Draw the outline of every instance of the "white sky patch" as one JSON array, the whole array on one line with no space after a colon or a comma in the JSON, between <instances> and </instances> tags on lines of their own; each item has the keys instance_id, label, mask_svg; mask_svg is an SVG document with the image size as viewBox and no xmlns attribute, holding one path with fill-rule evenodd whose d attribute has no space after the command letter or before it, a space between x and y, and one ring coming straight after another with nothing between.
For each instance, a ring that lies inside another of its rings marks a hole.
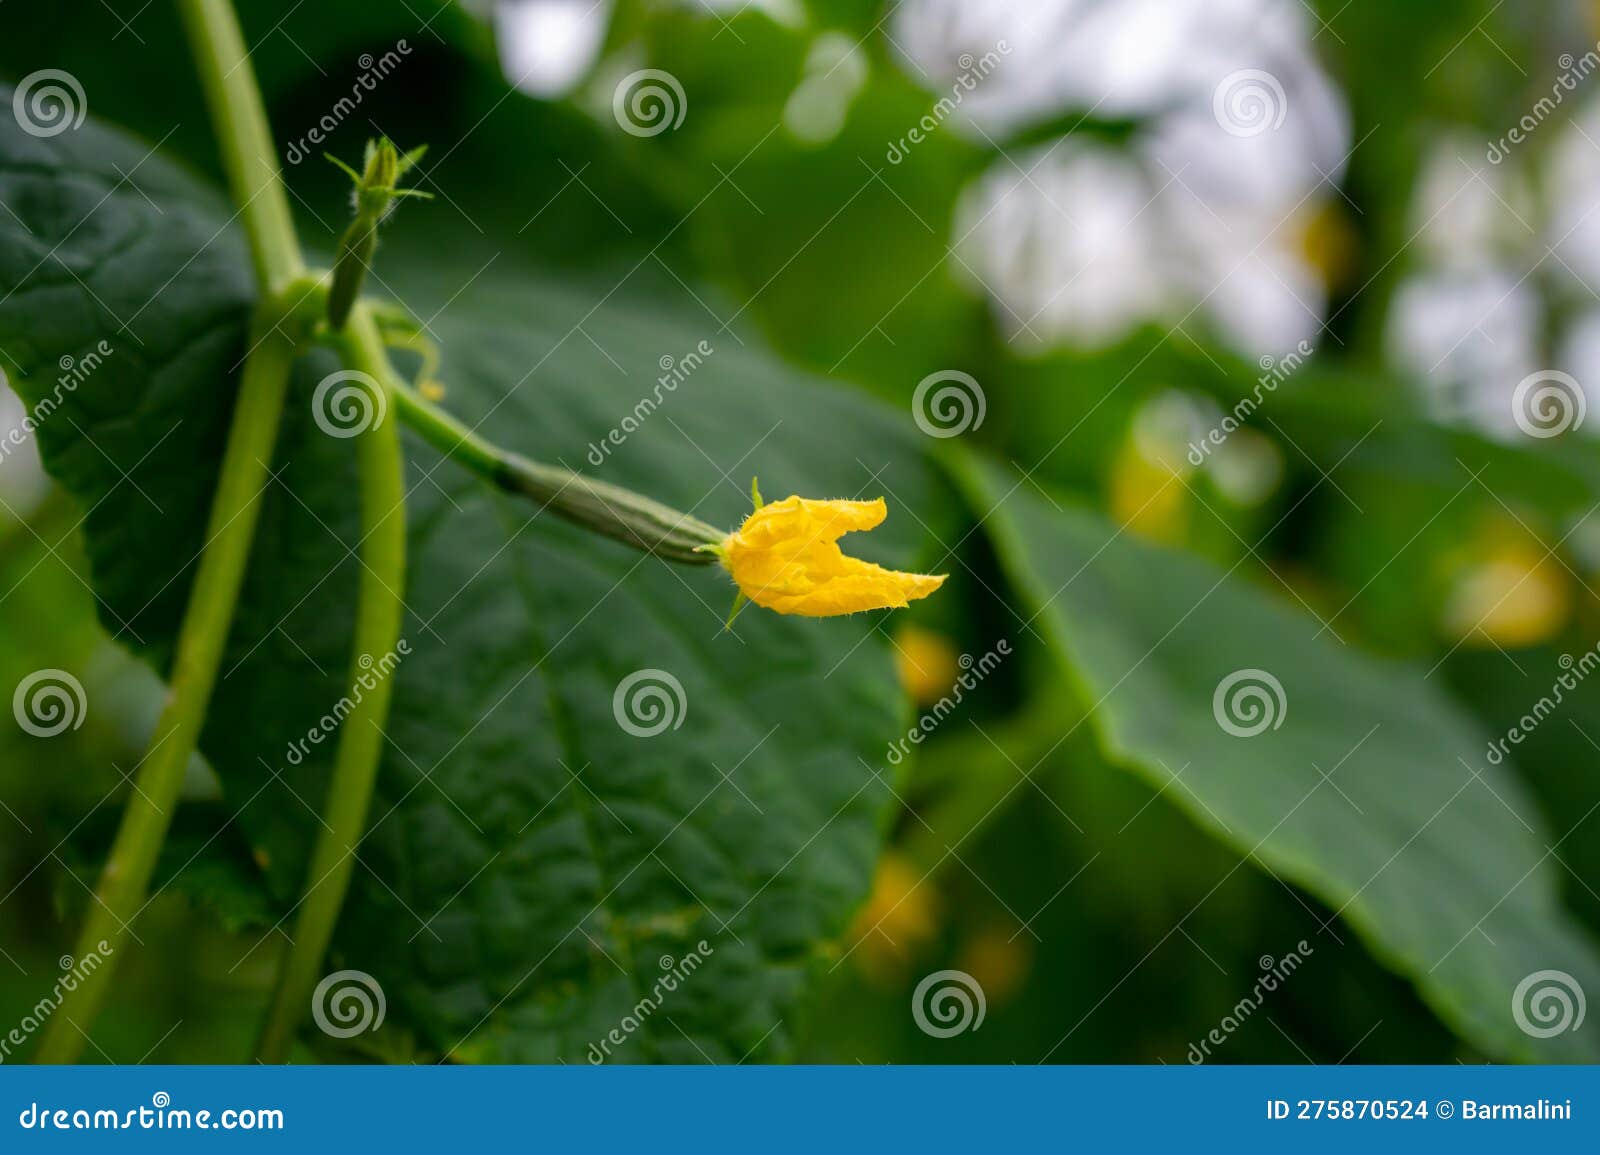
<instances>
[{"instance_id":1,"label":"white sky patch","mask_svg":"<svg viewBox=\"0 0 1600 1155\"><path fill-rule=\"evenodd\" d=\"M503 73L521 90L544 99L568 94L591 69L599 53L611 15L611 0L510 0L497 6L494 13L495 30Z\"/></svg>"},{"instance_id":2,"label":"white sky patch","mask_svg":"<svg viewBox=\"0 0 1600 1155\"><path fill-rule=\"evenodd\" d=\"M1071 139L1026 158L999 159L962 197L955 234L977 290L991 296L999 322L1024 348L1071 342L1094 347L1117 341L1143 321L1176 321L1193 311L1197 331L1209 326L1246 354L1277 354L1319 334L1327 297L1320 273L1304 257L1303 230L1342 176L1351 133L1343 98L1314 59L1310 19L1297 0L902 0L882 30L899 62L933 101L982 58L998 62L962 96L947 128L978 140L1000 140L1028 125L1077 112L1095 116L1147 118L1127 147ZM609 0L509 0L496 11L505 69L524 89L542 96L564 95L588 78L582 102L600 108L598 95L628 52L597 62L611 11ZM806 74L784 108L785 127L798 140L820 144L836 136L869 75L868 55L841 33L823 31L810 46ZM1224 79L1242 70L1269 73L1282 98L1268 130L1241 136L1220 123L1213 99ZM753 9L785 22L803 23L804 13L790 0L676 0L710 20Z\"/></svg>"},{"instance_id":3,"label":"white sky patch","mask_svg":"<svg viewBox=\"0 0 1600 1155\"><path fill-rule=\"evenodd\" d=\"M1559 274L1580 279L1586 296L1590 285L1600 288L1600 146L1600 100L1591 98L1570 124L1561 126L1560 135L1552 148L1547 185L1551 203L1547 239L1568 267L1555 265Z\"/></svg>"},{"instance_id":4,"label":"white sky patch","mask_svg":"<svg viewBox=\"0 0 1600 1155\"><path fill-rule=\"evenodd\" d=\"M5 454L0 460L0 494L12 508L23 514L32 510L48 491L49 483L43 472L33 435L24 433L25 443L20 445L7 445ZM7 439L22 428L26 410L21 400L10 388L0 372L0 439ZM0 508L0 520L9 516Z\"/></svg>"},{"instance_id":5,"label":"white sky patch","mask_svg":"<svg viewBox=\"0 0 1600 1155\"><path fill-rule=\"evenodd\" d=\"M1172 279L1164 273L1158 216L1141 211L1151 192L1142 169L1124 151L1086 142L1069 142L1051 150L1042 149L1015 157L1022 171L1007 164L994 165L964 194L956 215L957 248L966 266L995 298L997 323L1023 347L1049 345L1048 336L1093 346L1113 342L1144 317L1167 311L1174 302Z\"/></svg>"},{"instance_id":6,"label":"white sky patch","mask_svg":"<svg viewBox=\"0 0 1600 1155\"><path fill-rule=\"evenodd\" d=\"M1175 322L1193 310L1196 328L1210 325L1243 353L1275 355L1319 334L1327 297L1321 274L1304 256L1303 231L1342 178L1352 136L1345 102L1312 54L1310 20L1296 0L1016 0L978 5L958 0L905 0L891 19L893 41L910 75L936 94L958 73L962 55L980 56L1004 42L1010 51L966 97L951 125L976 139L997 141L1027 126L1079 112L1097 117L1147 117L1128 149L1072 141L995 163L965 196L956 235L975 230L961 251L997 304L996 314L1013 338L1038 347L1060 341L1093 346L1116 342L1144 320ZM1231 132L1218 119L1213 98L1228 76L1251 70L1271 74L1269 129L1248 135Z\"/></svg>"},{"instance_id":7,"label":"white sky patch","mask_svg":"<svg viewBox=\"0 0 1600 1155\"><path fill-rule=\"evenodd\" d=\"M1516 389L1532 373L1554 370L1572 375L1583 392L1591 414L1600 406L1600 309L1593 304L1600 281L1600 151L1593 142L1600 131L1600 105L1592 99L1553 140L1537 182L1527 172L1538 153L1512 153L1496 166L1486 161L1481 133L1465 128L1443 134L1431 145L1420 169L1410 213L1413 241L1405 255L1411 269L1395 293L1387 323L1388 357L1421 391L1432 412L1441 419L1468 424L1490 435L1527 444L1512 412ZM1548 335L1550 312L1546 294L1569 298L1574 310L1563 331ZM1589 419L1579 428L1584 435L1600 434L1600 425Z\"/></svg>"},{"instance_id":8,"label":"white sky patch","mask_svg":"<svg viewBox=\"0 0 1600 1155\"><path fill-rule=\"evenodd\" d=\"M1536 339L1542 306L1531 283L1498 266L1486 266L1476 270L1456 269L1421 272L1406 279L1396 292L1389 319L1388 340L1392 361L1423 388L1432 410L1441 419L1466 422L1495 435L1514 437L1518 431L1512 416L1512 398L1518 382L1539 368Z\"/></svg>"},{"instance_id":9,"label":"white sky patch","mask_svg":"<svg viewBox=\"0 0 1600 1155\"><path fill-rule=\"evenodd\" d=\"M1520 167L1513 165L1491 166L1484 160L1482 140L1469 132L1448 132L1431 145L1418 174L1407 235L1415 237L1413 255L1442 267L1471 268L1506 259L1537 238L1537 208Z\"/></svg>"}]
</instances>

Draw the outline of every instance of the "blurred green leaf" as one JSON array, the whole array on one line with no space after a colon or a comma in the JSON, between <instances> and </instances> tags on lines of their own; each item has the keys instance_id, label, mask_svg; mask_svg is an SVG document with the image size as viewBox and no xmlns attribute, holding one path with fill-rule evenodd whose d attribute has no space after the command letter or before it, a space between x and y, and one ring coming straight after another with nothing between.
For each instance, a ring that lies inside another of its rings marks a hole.
<instances>
[{"instance_id":1,"label":"blurred green leaf","mask_svg":"<svg viewBox=\"0 0 1600 1155\"><path fill-rule=\"evenodd\" d=\"M1357 929L1380 960L1414 979L1425 1001L1467 1038L1496 1056L1546 1061L1594 1061L1600 1053L1593 1036L1574 1031L1539 1040L1518 1029L1511 996L1522 978L1537 970L1560 969L1591 990L1600 980L1600 955L1561 904L1538 813L1518 781L1482 758L1486 741L1470 719L1412 670L1367 658L1324 637L1316 622L1270 601L1198 559L1137 544L1090 514L1060 507L1022 477L966 459L959 471L975 505L993 511L984 523L1019 587L1079 687L1109 758L1163 787L1204 827L1262 865L1318 896Z\"/></svg>"},{"instance_id":2,"label":"blurred green leaf","mask_svg":"<svg viewBox=\"0 0 1600 1155\"><path fill-rule=\"evenodd\" d=\"M1600 779L1592 772L1600 739L1600 682L1590 680L1593 661L1584 662L1595 642L1573 637L1566 652L1554 644L1509 651L1460 648L1439 670L1458 697L1472 709L1510 758L1551 816L1559 835L1552 858L1564 871L1563 879L1570 903L1600 933L1600 898L1590 881L1600 877Z\"/></svg>"}]
</instances>

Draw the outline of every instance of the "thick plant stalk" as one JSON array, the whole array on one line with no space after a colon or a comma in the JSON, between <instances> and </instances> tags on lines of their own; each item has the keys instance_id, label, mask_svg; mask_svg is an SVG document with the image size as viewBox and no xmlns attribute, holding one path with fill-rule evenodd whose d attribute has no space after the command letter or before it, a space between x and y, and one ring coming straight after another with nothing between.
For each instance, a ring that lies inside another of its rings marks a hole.
<instances>
[{"instance_id":1,"label":"thick plant stalk","mask_svg":"<svg viewBox=\"0 0 1600 1155\"><path fill-rule=\"evenodd\" d=\"M256 83L234 14L226 0L180 0L179 4L232 193L239 206L263 296L250 331L250 341L199 566L177 642L166 705L144 759L79 941L79 958L91 952L108 957L64 998L41 1038L35 1061L65 1063L79 1058L90 1026L107 992L116 951L146 903L149 884L204 720L245 572L294 359L312 327L304 302L322 300L317 282L304 276L305 266L291 220Z\"/></svg>"},{"instance_id":2,"label":"thick plant stalk","mask_svg":"<svg viewBox=\"0 0 1600 1155\"><path fill-rule=\"evenodd\" d=\"M275 291L305 270L257 82L230 0L178 0L230 188L248 238L259 283L268 291Z\"/></svg>"},{"instance_id":3,"label":"thick plant stalk","mask_svg":"<svg viewBox=\"0 0 1600 1155\"><path fill-rule=\"evenodd\" d=\"M166 704L141 766L79 940L77 957L100 956L103 964L67 993L46 1027L34 1061L66 1064L79 1058L91 1023L106 994L116 960L131 925L145 905L148 888L204 720L242 582L272 457L297 343L273 302L266 304L255 324L208 526L205 546L177 643Z\"/></svg>"},{"instance_id":4,"label":"thick plant stalk","mask_svg":"<svg viewBox=\"0 0 1600 1155\"><path fill-rule=\"evenodd\" d=\"M431 198L431 194L398 187L399 179L426 153L426 145L401 155L386 137L367 142L362 171L358 172L329 155L328 159L344 170L353 180L354 219L340 237L332 276L327 315L330 329L337 332L344 329L357 301L376 252L380 227L390 214L397 200L409 197Z\"/></svg>"},{"instance_id":5,"label":"thick plant stalk","mask_svg":"<svg viewBox=\"0 0 1600 1155\"><path fill-rule=\"evenodd\" d=\"M365 827L381 754L393 678L386 675L353 706L343 723L324 814L293 933L256 1056L265 1063L287 1060L297 1026L308 1008L348 887ZM351 672L352 683L364 673L363 657L373 668L399 645L403 614L402 589L405 565L405 516L402 456L397 422L391 418L379 420L356 437L360 489L362 573ZM347 366L366 374L375 390L393 373L376 326L366 306L357 304L350 316L344 347ZM382 414L381 398L374 398L374 412Z\"/></svg>"},{"instance_id":6,"label":"thick plant stalk","mask_svg":"<svg viewBox=\"0 0 1600 1155\"><path fill-rule=\"evenodd\" d=\"M328 324L335 331L345 327L357 300L364 277L375 256L381 217L374 215L361 215L348 226L338 243L328 308Z\"/></svg>"},{"instance_id":7,"label":"thick plant stalk","mask_svg":"<svg viewBox=\"0 0 1600 1155\"><path fill-rule=\"evenodd\" d=\"M259 92L233 9L227 0L179 0L231 187L241 211L259 280L268 290L304 270ZM383 739L390 689L387 677L347 718L336 757L327 821L338 836L319 842L299 923L297 941L286 962L262 1044L262 1054L286 1055L294 1029L327 946L347 888L353 848L362 833ZM393 423L380 423L357 438L365 564L360 589L352 670L364 653L376 660L394 649L399 637L404 558L404 507L398 434ZM375 327L363 309L351 320L358 329L356 345L380 361L385 357Z\"/></svg>"}]
</instances>

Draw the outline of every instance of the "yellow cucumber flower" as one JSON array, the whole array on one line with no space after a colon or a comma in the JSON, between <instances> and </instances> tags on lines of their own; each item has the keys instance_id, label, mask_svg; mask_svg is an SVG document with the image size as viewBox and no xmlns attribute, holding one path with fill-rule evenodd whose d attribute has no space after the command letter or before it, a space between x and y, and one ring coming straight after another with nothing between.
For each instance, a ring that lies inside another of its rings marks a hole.
<instances>
[{"instance_id":1,"label":"yellow cucumber flower","mask_svg":"<svg viewBox=\"0 0 1600 1155\"><path fill-rule=\"evenodd\" d=\"M795 496L763 505L756 493L757 507L739 529L711 548L738 585L741 597L779 613L816 617L840 615L875 609L906 607L909 601L927 596L944 584L945 576L899 572L843 554L836 540L847 532L871 530L887 517L885 501L814 500Z\"/></svg>"},{"instance_id":2,"label":"yellow cucumber flower","mask_svg":"<svg viewBox=\"0 0 1600 1155\"><path fill-rule=\"evenodd\" d=\"M933 705L954 686L961 672L957 650L949 638L938 632L907 622L896 629L893 640L899 677L902 685L918 705Z\"/></svg>"}]
</instances>

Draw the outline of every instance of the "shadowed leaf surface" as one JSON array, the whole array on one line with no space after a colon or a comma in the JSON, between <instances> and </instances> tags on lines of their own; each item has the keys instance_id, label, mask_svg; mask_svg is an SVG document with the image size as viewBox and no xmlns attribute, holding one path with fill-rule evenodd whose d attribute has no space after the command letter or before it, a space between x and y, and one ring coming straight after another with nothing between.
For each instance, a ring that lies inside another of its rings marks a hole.
<instances>
[{"instance_id":1,"label":"shadowed leaf surface","mask_svg":"<svg viewBox=\"0 0 1600 1155\"><path fill-rule=\"evenodd\" d=\"M1594 1061L1599 1054L1593 1032L1575 1031L1538 1039L1518 1028L1512 992L1533 971L1561 970L1591 991L1600 980L1595 946L1559 903L1556 865L1539 811L1517 778L1483 760L1487 736L1419 670L1366 657L1323 634L1316 620L1272 601L1208 563L1136 542L1089 513L1055 505L1027 482L999 468L968 464L962 473L975 504L995 511L985 523L1018 586L1092 709L1090 716L1111 759L1150 780L1197 822L1253 861L1316 894L1360 933L1378 958L1412 979L1438 1014L1489 1054L1532 1061ZM1236 695L1253 685L1265 692L1251 704Z\"/></svg>"}]
</instances>

